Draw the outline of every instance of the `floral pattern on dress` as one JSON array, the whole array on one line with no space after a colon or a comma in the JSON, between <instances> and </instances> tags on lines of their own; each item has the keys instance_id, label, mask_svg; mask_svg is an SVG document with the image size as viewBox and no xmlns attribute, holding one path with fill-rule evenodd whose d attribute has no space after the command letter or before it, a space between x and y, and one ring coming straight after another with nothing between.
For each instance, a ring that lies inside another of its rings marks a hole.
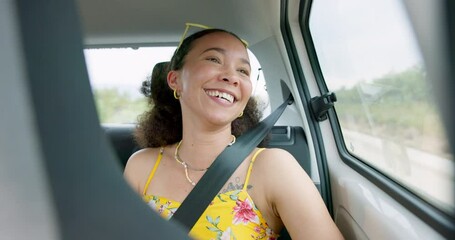
<instances>
[{"instance_id":1,"label":"floral pattern on dress","mask_svg":"<svg viewBox=\"0 0 455 240\"><path fill-rule=\"evenodd\" d=\"M271 240L275 240L278 238L277 236L265 223L260 223L260 225L256 226L254 230L257 233L255 234L251 234L251 239L260 240L264 239Z\"/></svg>"},{"instance_id":2,"label":"floral pattern on dress","mask_svg":"<svg viewBox=\"0 0 455 240\"><path fill-rule=\"evenodd\" d=\"M224 193L218 194L210 204L196 223L191 231L189 235L196 239L225 240L241 240L245 239L264 240L276 240L279 235L274 233L272 229L267 224L251 198L245 190L237 190ZM178 202L168 199L151 195L145 195L144 199L150 207L159 213L164 219L170 219L181 204Z\"/></svg>"},{"instance_id":3,"label":"floral pattern on dress","mask_svg":"<svg viewBox=\"0 0 455 240\"><path fill-rule=\"evenodd\" d=\"M154 210L159 213L159 215L168 220L172 217L180 205L181 204L176 204L176 202L163 198L162 198L155 196L148 196L143 198L146 200L147 204Z\"/></svg>"},{"instance_id":4,"label":"floral pattern on dress","mask_svg":"<svg viewBox=\"0 0 455 240\"><path fill-rule=\"evenodd\" d=\"M264 240L275 240L280 236L273 232L266 222L261 213L248 193L246 188L239 190L233 190L218 194L210 203L189 233L190 237L197 239L226 240L241 240L245 239ZM154 210L160 214L164 219L170 219L181 205L181 203L162 197L151 195L147 195L144 189L143 197L144 201ZM251 171L252 162L248 171L247 178ZM246 181L243 186L247 186L248 182ZM149 182L153 176L154 175L150 175ZM254 156L252 161L254 163Z\"/></svg>"},{"instance_id":5,"label":"floral pattern on dress","mask_svg":"<svg viewBox=\"0 0 455 240\"><path fill-rule=\"evenodd\" d=\"M206 218L207 222L211 224L208 226L206 226L209 231L214 232L216 233L216 237L211 239L212 240L235 240L237 239L234 234L234 233L230 227L227 228L223 231L218 225L220 222L220 216L217 216L214 220L211 216L207 215Z\"/></svg>"},{"instance_id":6,"label":"floral pattern on dress","mask_svg":"<svg viewBox=\"0 0 455 240\"><path fill-rule=\"evenodd\" d=\"M237 240L237 239L233 233L230 227L228 227L222 234L220 238L220 240Z\"/></svg>"},{"instance_id":7,"label":"floral pattern on dress","mask_svg":"<svg viewBox=\"0 0 455 240\"><path fill-rule=\"evenodd\" d=\"M243 201L239 199L236 201L236 206L234 206L233 211L234 215L233 224L238 224L242 223L245 225L251 222L258 224L259 224L259 220L258 216L254 210L253 205L247 197L244 201Z\"/></svg>"}]
</instances>

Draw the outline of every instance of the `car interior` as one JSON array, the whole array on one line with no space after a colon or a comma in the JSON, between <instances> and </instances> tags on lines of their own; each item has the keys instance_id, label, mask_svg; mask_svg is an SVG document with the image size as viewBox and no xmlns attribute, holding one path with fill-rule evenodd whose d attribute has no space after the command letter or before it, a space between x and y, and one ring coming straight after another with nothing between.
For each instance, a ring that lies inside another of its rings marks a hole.
<instances>
[{"instance_id":1,"label":"car interior","mask_svg":"<svg viewBox=\"0 0 455 240\"><path fill-rule=\"evenodd\" d=\"M267 147L284 149L290 152L313 181L334 221L346 239L451 239L455 233L455 214L452 201L455 197L444 193L454 189L453 156L455 147L454 109L455 41L454 1L403 0L399 5L407 14L424 61L431 94L437 104L447 138L446 151L452 156L441 172L449 179L441 184L428 184L435 192L421 194L406 181L415 179L399 166L393 165L405 180L383 171L388 162L381 162L377 166L363 159L361 149L371 143L383 146L387 141L361 144L344 142L350 132L343 129L341 112L335 109L342 96L333 94L324 78L318 57L310 31L312 5L318 2L314 0L183 1L175 0L158 1L150 0L110 1L100 0L50 1L7 0L0 2L0 75L0 131L2 135L0 141L0 239L189 239L181 225L166 221L153 212L130 187L123 178L123 170L130 156L140 148L134 139L135 123L102 123L86 50L123 48L136 49L151 47L177 47L187 22L197 23L233 31L248 42L248 47L258 60L265 81L269 110L274 111L291 93L295 101L288 106L268 135ZM447 197L442 200L432 198L438 188ZM407 115L395 112L397 108L386 109L394 115ZM292 239L284 231L279 239ZM360 106L370 111L370 101ZM418 159L421 165L433 158ZM335 1L339 9L343 8L343 1ZM427 175L417 175L421 180L430 179ZM371 139L359 134L354 139ZM361 43L350 43L348 50ZM418 153L405 147L405 152ZM143 78L136 83L139 90ZM149 66L149 74L155 65Z\"/></svg>"}]
</instances>

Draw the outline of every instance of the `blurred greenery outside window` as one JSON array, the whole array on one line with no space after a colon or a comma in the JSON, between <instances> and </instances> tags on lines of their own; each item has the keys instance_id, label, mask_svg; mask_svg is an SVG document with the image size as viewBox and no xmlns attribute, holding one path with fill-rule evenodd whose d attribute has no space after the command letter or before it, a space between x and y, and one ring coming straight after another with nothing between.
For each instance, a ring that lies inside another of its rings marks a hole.
<instances>
[{"instance_id":1,"label":"blurred greenery outside window","mask_svg":"<svg viewBox=\"0 0 455 240\"><path fill-rule=\"evenodd\" d=\"M313 2L310 19L310 31L313 39L321 69L329 91L335 92L338 100L335 104L335 110L341 127L346 148L350 153L383 173L439 208L450 213L454 212L454 162L434 98L431 79L427 79L425 65L407 15L401 2L394 0L321 0Z\"/></svg>"},{"instance_id":2,"label":"blurred greenery outside window","mask_svg":"<svg viewBox=\"0 0 455 240\"><path fill-rule=\"evenodd\" d=\"M84 50L90 80L94 96L100 122L104 124L118 124L133 123L137 122L138 116L148 109L147 98L139 92L143 81L150 76L154 66L157 62L168 61L171 57L176 47L143 47L138 49L128 48L98 48L88 49Z\"/></svg>"}]
</instances>

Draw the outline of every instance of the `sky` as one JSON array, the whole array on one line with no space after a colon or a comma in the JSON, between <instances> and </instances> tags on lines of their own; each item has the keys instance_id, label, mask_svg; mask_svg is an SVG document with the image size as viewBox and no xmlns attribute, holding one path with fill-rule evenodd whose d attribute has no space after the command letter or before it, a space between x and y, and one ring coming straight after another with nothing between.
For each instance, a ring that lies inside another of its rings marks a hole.
<instances>
[{"instance_id":1,"label":"sky","mask_svg":"<svg viewBox=\"0 0 455 240\"><path fill-rule=\"evenodd\" d=\"M396 0L319 0L313 2L310 20L310 29L318 56L319 61L329 88L333 91L343 86L349 87L362 80L371 80L392 72L399 72L416 65L422 65L423 61L405 9L401 2Z\"/></svg>"},{"instance_id":2,"label":"sky","mask_svg":"<svg viewBox=\"0 0 455 240\"><path fill-rule=\"evenodd\" d=\"M101 88L117 88L127 92L134 96L140 96L139 87L140 89L141 84L151 73L156 63L164 61L169 61L174 51L175 47L161 47L159 48L145 47L137 49L127 48L115 48L93 49L85 50L85 56L87 64L87 67L92 87L96 89Z\"/></svg>"}]
</instances>

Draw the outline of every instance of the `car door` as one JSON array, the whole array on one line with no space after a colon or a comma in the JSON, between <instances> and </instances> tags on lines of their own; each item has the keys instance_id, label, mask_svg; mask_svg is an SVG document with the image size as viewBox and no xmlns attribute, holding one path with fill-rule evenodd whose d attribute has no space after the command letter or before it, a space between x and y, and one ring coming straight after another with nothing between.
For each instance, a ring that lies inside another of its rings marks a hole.
<instances>
[{"instance_id":1,"label":"car door","mask_svg":"<svg viewBox=\"0 0 455 240\"><path fill-rule=\"evenodd\" d=\"M294 74L313 115L311 122L314 127L313 140L320 151L318 157L326 169L331 191L327 193L332 200L327 207L333 212L334 219L346 239L441 239L454 237L454 170L453 147L448 140L450 133L443 125L441 110L438 106L438 66L434 66L435 55L431 52L438 39L436 34L431 40L422 37L426 34L437 32L423 32L417 20L423 17L422 7L427 7L428 17L444 16L439 0L433 5L416 1L330 1L321 0L317 1L286 1L283 5L287 18L283 28L283 36L286 40L291 62L295 63ZM329 109L327 118L317 119L323 108ZM441 27L430 24L438 21L433 19L426 22L426 31L432 27ZM319 100L320 104L311 105Z\"/></svg>"}]
</instances>

